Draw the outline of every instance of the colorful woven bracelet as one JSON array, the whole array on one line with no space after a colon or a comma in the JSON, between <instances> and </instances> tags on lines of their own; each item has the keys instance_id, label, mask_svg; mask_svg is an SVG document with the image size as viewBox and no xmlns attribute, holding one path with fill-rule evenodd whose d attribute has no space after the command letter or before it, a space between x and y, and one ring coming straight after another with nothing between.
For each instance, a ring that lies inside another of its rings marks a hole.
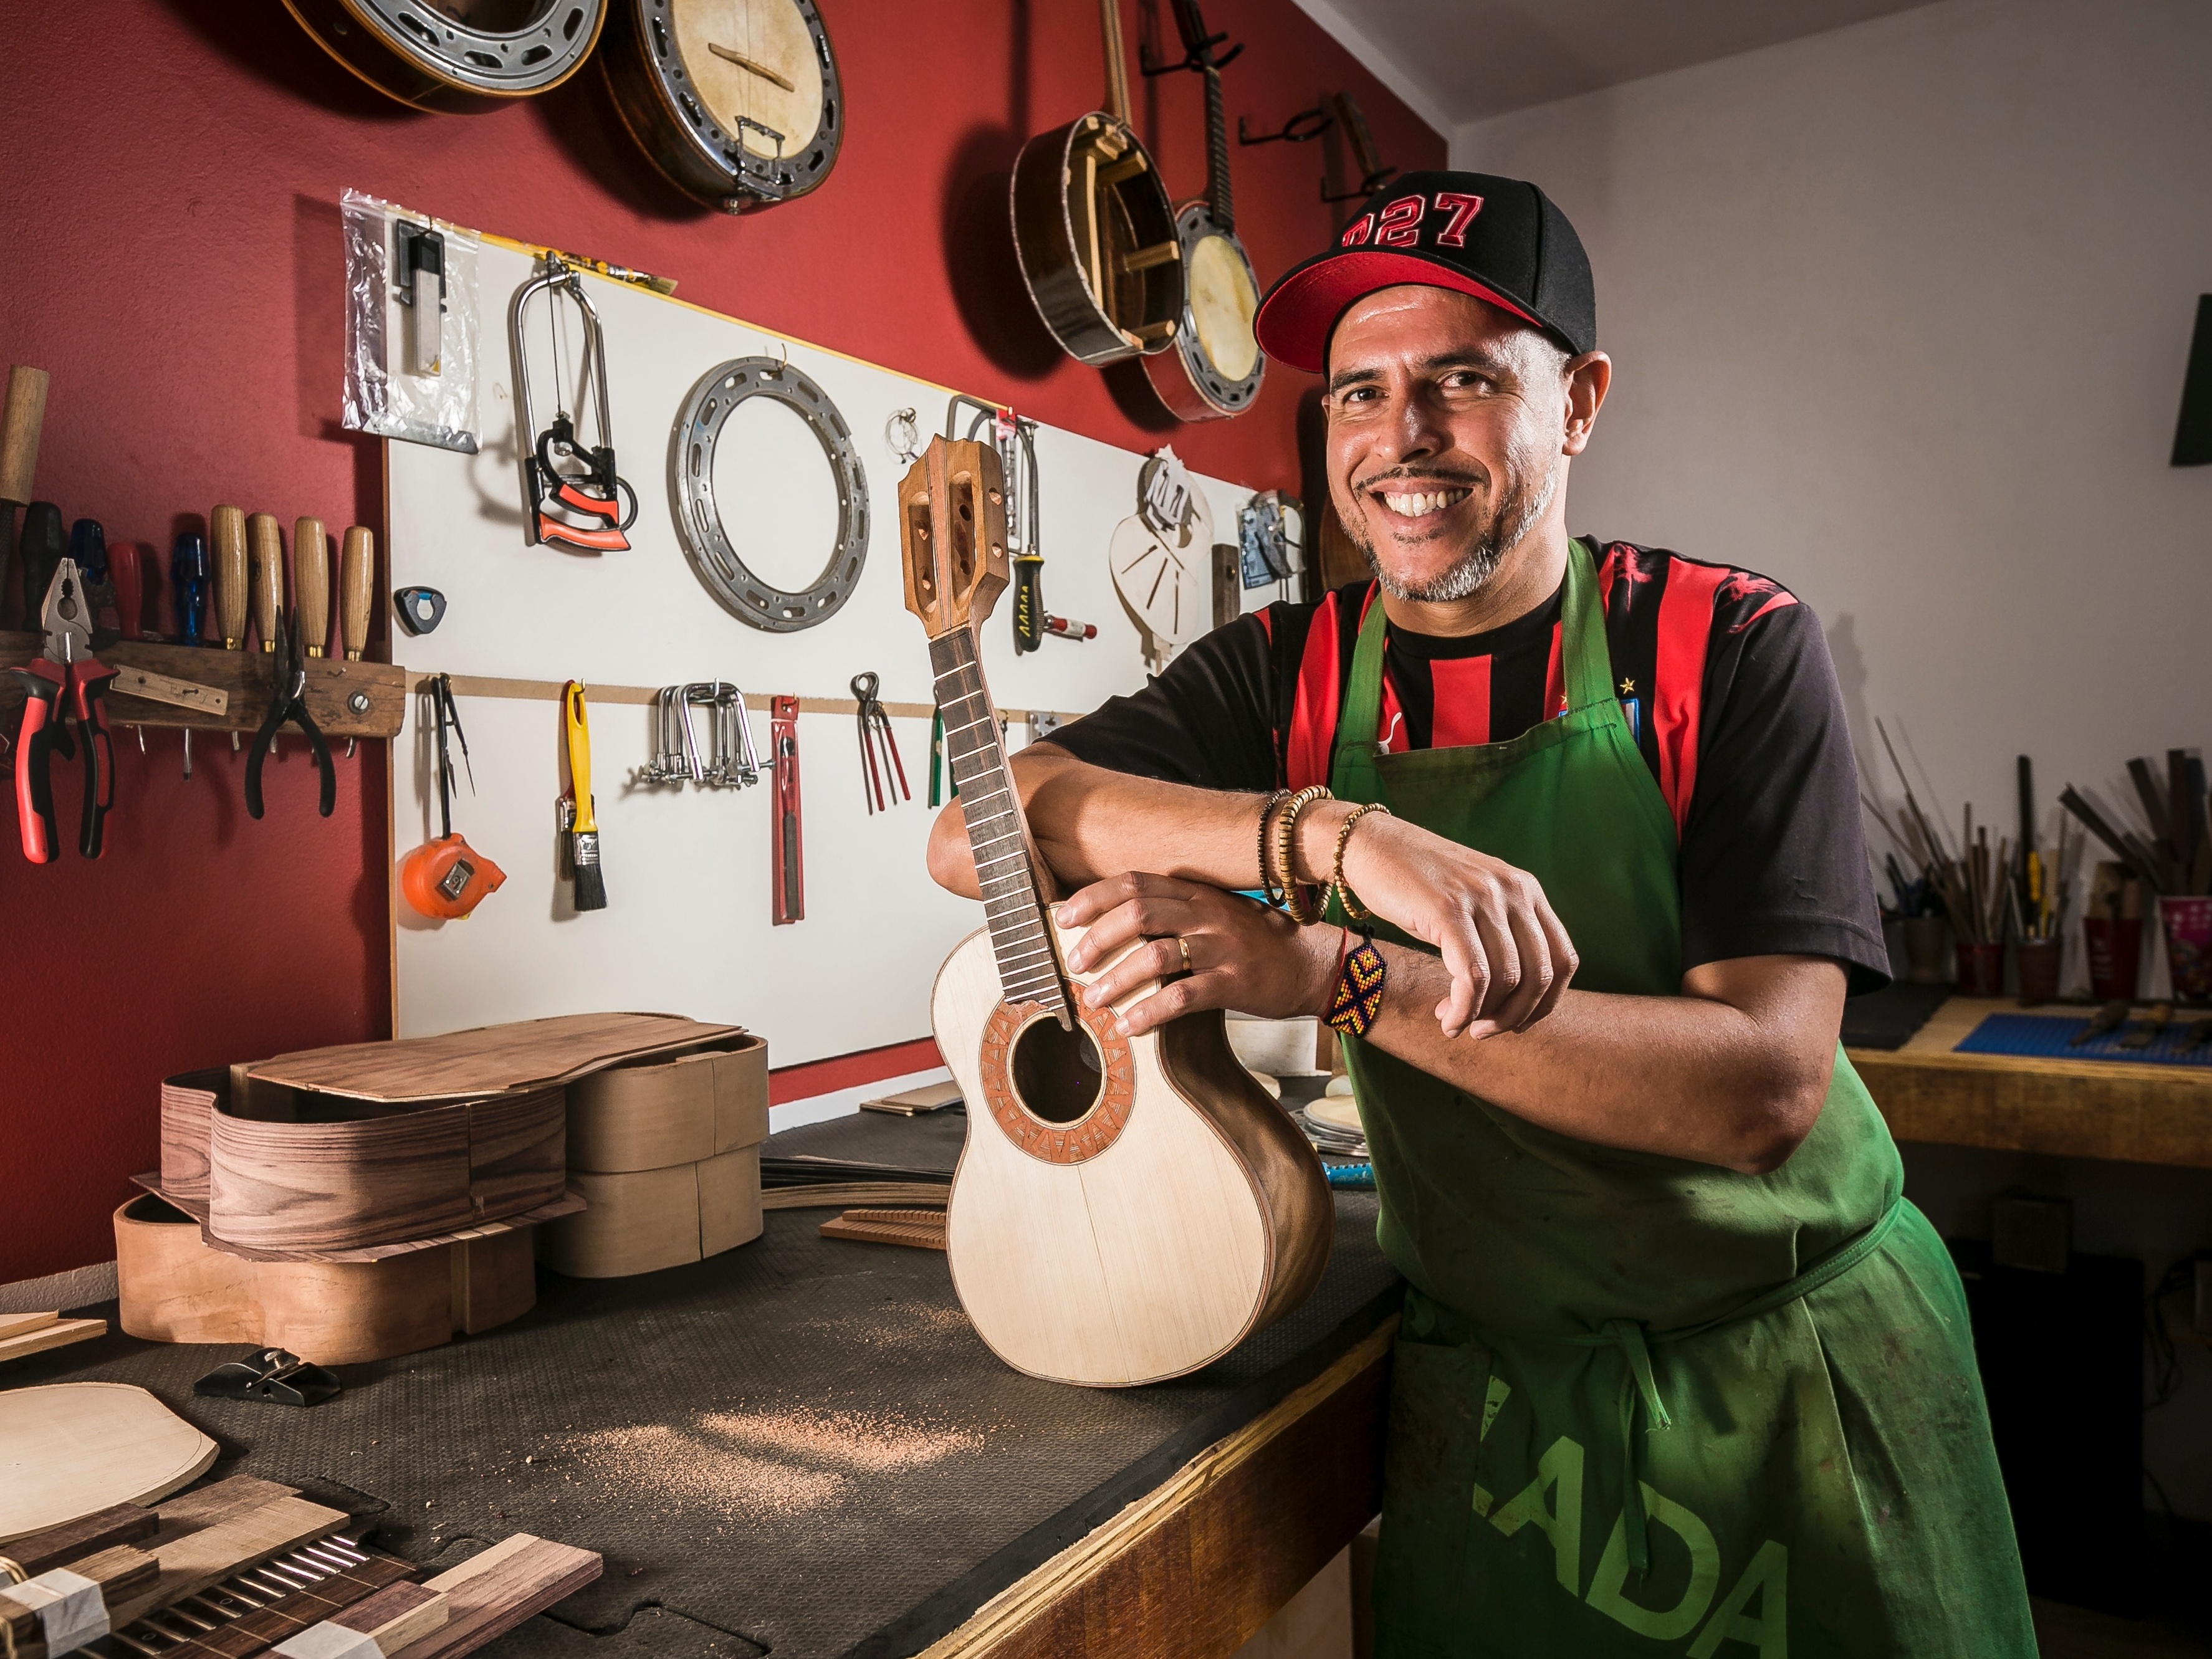
<instances>
[{"instance_id":1,"label":"colorful woven bracelet","mask_svg":"<svg viewBox=\"0 0 2212 1659\"><path fill-rule=\"evenodd\" d=\"M1346 953L1327 1018L1329 1024L1340 1033L1364 1038L1380 1012L1388 969L1370 934L1363 930L1358 945Z\"/></svg>"}]
</instances>

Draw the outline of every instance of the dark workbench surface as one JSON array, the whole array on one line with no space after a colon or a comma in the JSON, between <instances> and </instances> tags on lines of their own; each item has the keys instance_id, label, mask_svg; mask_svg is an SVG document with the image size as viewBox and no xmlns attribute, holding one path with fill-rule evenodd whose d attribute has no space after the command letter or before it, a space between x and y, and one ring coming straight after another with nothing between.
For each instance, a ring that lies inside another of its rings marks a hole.
<instances>
[{"instance_id":1,"label":"dark workbench surface","mask_svg":"<svg viewBox=\"0 0 2212 1659\"><path fill-rule=\"evenodd\" d=\"M0 1388L76 1378L142 1383L222 1445L214 1475L243 1472L288 1483L373 1521L380 1546L417 1561L452 1563L486 1541L523 1529L604 1553L604 1578L484 1651L496 1655L902 1656L918 1652L988 1599L1317 1372L1395 1308L1400 1285L1376 1248L1371 1193L1339 1194L1337 1247L1322 1284L1305 1306L1208 1370L1169 1384L1123 1391L1076 1389L1024 1377L991 1357L959 1310L941 1253L819 1238L824 1210L770 1212L763 1239L710 1261L634 1279L578 1281L540 1270L538 1307L515 1323L433 1352L341 1370L346 1393L311 1410L193 1398L190 1384L238 1349L147 1344L118 1334L9 1365ZM785 1132L763 1149L949 1170L964 1127L957 1113L910 1120L866 1114Z\"/></svg>"}]
</instances>

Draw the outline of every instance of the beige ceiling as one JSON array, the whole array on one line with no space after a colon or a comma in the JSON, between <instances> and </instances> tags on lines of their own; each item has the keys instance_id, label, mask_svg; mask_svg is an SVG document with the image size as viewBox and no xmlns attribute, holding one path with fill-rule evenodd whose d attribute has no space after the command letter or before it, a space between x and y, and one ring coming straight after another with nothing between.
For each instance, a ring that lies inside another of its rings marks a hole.
<instances>
[{"instance_id":1,"label":"beige ceiling","mask_svg":"<svg viewBox=\"0 0 2212 1659\"><path fill-rule=\"evenodd\" d=\"M1297 0L1303 8L1427 118L1448 134L1461 124L1826 31L1925 3L1928 0Z\"/></svg>"}]
</instances>

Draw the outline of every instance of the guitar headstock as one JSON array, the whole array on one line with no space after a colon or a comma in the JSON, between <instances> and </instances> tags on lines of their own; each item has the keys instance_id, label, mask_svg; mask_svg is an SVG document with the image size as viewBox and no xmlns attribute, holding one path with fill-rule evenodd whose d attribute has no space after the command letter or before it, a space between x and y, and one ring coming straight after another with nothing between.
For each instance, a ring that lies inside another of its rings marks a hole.
<instances>
[{"instance_id":1,"label":"guitar headstock","mask_svg":"<svg viewBox=\"0 0 2212 1659\"><path fill-rule=\"evenodd\" d=\"M994 446L974 441L952 441L937 435L903 478L898 494L907 608L922 622L930 639L981 623L1009 582L1004 483L1000 459Z\"/></svg>"}]
</instances>

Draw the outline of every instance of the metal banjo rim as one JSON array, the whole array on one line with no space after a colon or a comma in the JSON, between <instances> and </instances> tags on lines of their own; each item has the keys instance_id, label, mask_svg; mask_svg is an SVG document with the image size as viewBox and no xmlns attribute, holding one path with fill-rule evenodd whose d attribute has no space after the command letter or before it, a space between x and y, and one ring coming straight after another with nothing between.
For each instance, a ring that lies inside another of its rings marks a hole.
<instances>
[{"instance_id":1,"label":"metal banjo rim","mask_svg":"<svg viewBox=\"0 0 2212 1659\"><path fill-rule=\"evenodd\" d=\"M672 431L668 483L679 538L696 574L720 604L741 620L769 632L796 632L825 621L849 599L865 564L869 535L866 479L847 425L834 403L811 378L781 358L755 356L726 361L701 378L687 396ZM724 427L734 410L756 397L768 397L795 412L819 442L831 469L838 499L839 518L836 544L819 578L803 590L784 590L759 579L746 564L728 536L715 501L714 458Z\"/></svg>"},{"instance_id":2,"label":"metal banjo rim","mask_svg":"<svg viewBox=\"0 0 2212 1659\"><path fill-rule=\"evenodd\" d=\"M842 88L834 52L815 0L781 0L798 11L814 47L823 85L820 123L803 149L788 155L761 155L744 147L742 134L730 131L694 94L668 19L672 0L634 0L653 87L684 144L696 161L720 177L725 197L717 205L732 213L793 199L817 187L836 164L842 140Z\"/></svg>"},{"instance_id":3,"label":"metal banjo rim","mask_svg":"<svg viewBox=\"0 0 2212 1659\"><path fill-rule=\"evenodd\" d=\"M514 99L535 95L562 82L580 69L595 45L605 20L606 0L549 0L525 27L510 30L485 29L466 23L423 0L338 0L335 9L370 36L374 44L450 89L485 98ZM287 6L325 49L358 75L365 73L346 49L345 31L331 16L325 24L340 39L331 41L296 3ZM388 94L402 95L380 81L364 76Z\"/></svg>"},{"instance_id":4,"label":"metal banjo rim","mask_svg":"<svg viewBox=\"0 0 2212 1659\"><path fill-rule=\"evenodd\" d=\"M1176 229L1182 247L1186 277L1183 307L1173 345L1200 396L1217 409L1232 416L1249 407L1264 378L1267 361L1264 352L1257 352L1250 373L1239 380L1224 375L1206 355L1199 332L1192 294L1195 251L1200 242L1210 236L1221 236L1236 248L1256 294L1261 291L1248 254L1234 233L1223 231L1215 222L1209 204L1202 199L1186 203L1176 214Z\"/></svg>"}]
</instances>

